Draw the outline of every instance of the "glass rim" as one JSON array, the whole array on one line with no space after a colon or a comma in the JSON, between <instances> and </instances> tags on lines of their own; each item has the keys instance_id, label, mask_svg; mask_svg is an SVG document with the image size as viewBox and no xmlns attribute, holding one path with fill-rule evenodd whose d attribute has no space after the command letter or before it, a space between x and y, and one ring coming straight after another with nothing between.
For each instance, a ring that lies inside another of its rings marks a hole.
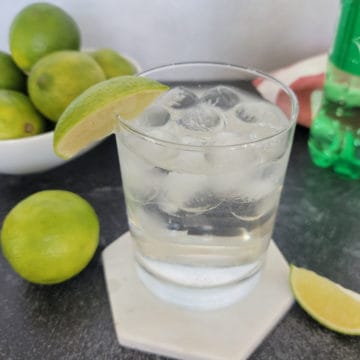
<instances>
[{"instance_id":1,"label":"glass rim","mask_svg":"<svg viewBox=\"0 0 360 360\"><path fill-rule=\"evenodd\" d=\"M291 130L294 125L295 125L299 110L299 106L297 98L292 89L274 77L260 70L246 66L230 64L230 63L203 61L191 61L189 62L177 62L165 65L162 65L151 68L136 74L136 76L145 76L152 72L159 70L168 69L179 66L194 66L205 65L220 66L240 70L242 71L260 78L268 80L278 85L286 94L289 97L291 105L291 111L290 116L287 116L289 123L285 128L273 134L264 137L235 144L213 145L209 144L201 145L195 145L187 144L161 139L148 134L144 131L135 128L130 125L131 121L124 121L118 114L117 118L120 122L120 126L124 128L128 131L150 142L168 147L173 147L182 150L195 150L199 151L215 149L220 149L239 148L268 141L281 136Z\"/></svg>"}]
</instances>

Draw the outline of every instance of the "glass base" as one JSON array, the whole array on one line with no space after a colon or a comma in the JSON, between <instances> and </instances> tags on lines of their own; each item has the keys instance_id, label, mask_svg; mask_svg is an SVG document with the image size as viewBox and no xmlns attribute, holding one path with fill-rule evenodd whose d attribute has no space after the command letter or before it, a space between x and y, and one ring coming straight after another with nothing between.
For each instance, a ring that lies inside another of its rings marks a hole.
<instances>
[{"instance_id":1,"label":"glass base","mask_svg":"<svg viewBox=\"0 0 360 360\"><path fill-rule=\"evenodd\" d=\"M156 296L165 301L191 309L196 310L214 310L228 306L238 301L250 293L252 289L256 286L261 276L261 267L263 263L263 259L251 264L227 268L196 268L188 266L167 264L146 259L141 255L137 254L135 263L138 276L146 287Z\"/></svg>"}]
</instances>

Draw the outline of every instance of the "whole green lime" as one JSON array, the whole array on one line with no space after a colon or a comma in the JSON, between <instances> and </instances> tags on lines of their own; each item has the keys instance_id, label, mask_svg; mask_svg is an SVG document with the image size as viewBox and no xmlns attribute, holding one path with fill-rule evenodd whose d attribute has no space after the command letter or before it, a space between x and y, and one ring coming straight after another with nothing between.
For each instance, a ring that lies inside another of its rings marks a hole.
<instances>
[{"instance_id":1,"label":"whole green lime","mask_svg":"<svg viewBox=\"0 0 360 360\"><path fill-rule=\"evenodd\" d=\"M20 91L26 91L26 77L23 73L17 66L13 60L10 55L4 52L0 51L0 89L6 89Z\"/></svg>"},{"instance_id":2,"label":"whole green lime","mask_svg":"<svg viewBox=\"0 0 360 360\"><path fill-rule=\"evenodd\" d=\"M98 245L99 237L99 223L97 215L91 205L79 195L68 191L58 190L44 190L36 193L19 202L8 214L5 218L1 232L1 245L4 256L16 272L25 279L31 282L39 284L54 284L62 282L74 276L84 269L93 256Z\"/></svg>"},{"instance_id":3,"label":"whole green lime","mask_svg":"<svg viewBox=\"0 0 360 360\"><path fill-rule=\"evenodd\" d=\"M60 8L54 5L46 3L34 3L21 10L16 16L11 24L9 38L10 48L11 54L15 62L24 72L28 73L36 62L45 55L55 51L68 49L77 50L80 48L80 32L77 25L70 15Z\"/></svg>"},{"instance_id":4,"label":"whole green lime","mask_svg":"<svg viewBox=\"0 0 360 360\"><path fill-rule=\"evenodd\" d=\"M75 98L92 85L105 80L104 72L94 59L87 54L77 51L59 51L45 56L36 63L31 72L28 81L28 89L29 95L36 108L49 119L55 122L57 121L65 109Z\"/></svg>"},{"instance_id":5,"label":"whole green lime","mask_svg":"<svg viewBox=\"0 0 360 360\"><path fill-rule=\"evenodd\" d=\"M136 73L136 68L131 62L114 50L109 48L103 48L90 53L90 54L97 62L103 70L105 74L107 79L113 78L114 77L128 75L132 75Z\"/></svg>"},{"instance_id":6,"label":"whole green lime","mask_svg":"<svg viewBox=\"0 0 360 360\"><path fill-rule=\"evenodd\" d=\"M27 96L17 91L0 89L0 140L20 138L38 134L44 131L45 127L46 121L35 108Z\"/></svg>"}]
</instances>

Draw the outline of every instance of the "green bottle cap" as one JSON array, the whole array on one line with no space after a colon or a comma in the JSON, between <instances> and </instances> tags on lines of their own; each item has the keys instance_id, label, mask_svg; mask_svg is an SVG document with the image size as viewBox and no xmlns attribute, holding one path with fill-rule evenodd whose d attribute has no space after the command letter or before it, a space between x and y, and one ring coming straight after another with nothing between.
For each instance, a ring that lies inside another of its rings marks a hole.
<instances>
[{"instance_id":1,"label":"green bottle cap","mask_svg":"<svg viewBox=\"0 0 360 360\"><path fill-rule=\"evenodd\" d=\"M360 76L360 0L342 0L342 9L339 21L336 35L333 47L330 53L330 61L339 68L349 73Z\"/></svg>"}]
</instances>

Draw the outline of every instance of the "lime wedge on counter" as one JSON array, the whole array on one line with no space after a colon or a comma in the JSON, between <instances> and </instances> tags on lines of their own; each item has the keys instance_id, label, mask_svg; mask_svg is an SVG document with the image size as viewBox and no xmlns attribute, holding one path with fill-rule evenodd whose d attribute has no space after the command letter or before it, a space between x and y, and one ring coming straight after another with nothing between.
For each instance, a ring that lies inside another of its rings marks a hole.
<instances>
[{"instance_id":1,"label":"lime wedge on counter","mask_svg":"<svg viewBox=\"0 0 360 360\"><path fill-rule=\"evenodd\" d=\"M148 78L133 76L121 76L104 81L94 85L86 90L69 104L61 116L57 123L54 134L54 150L57 155L65 159L70 158L94 142L104 138L115 131L118 120L117 115L126 120L130 120L136 117L144 111L144 109L162 93L169 87Z\"/></svg>"},{"instance_id":2,"label":"lime wedge on counter","mask_svg":"<svg viewBox=\"0 0 360 360\"><path fill-rule=\"evenodd\" d=\"M290 281L293 294L301 307L312 317L324 326L334 331L349 335L360 335L360 294L345 288L338 284L333 282L326 278L319 275L312 271L292 265L290 273Z\"/></svg>"}]
</instances>

